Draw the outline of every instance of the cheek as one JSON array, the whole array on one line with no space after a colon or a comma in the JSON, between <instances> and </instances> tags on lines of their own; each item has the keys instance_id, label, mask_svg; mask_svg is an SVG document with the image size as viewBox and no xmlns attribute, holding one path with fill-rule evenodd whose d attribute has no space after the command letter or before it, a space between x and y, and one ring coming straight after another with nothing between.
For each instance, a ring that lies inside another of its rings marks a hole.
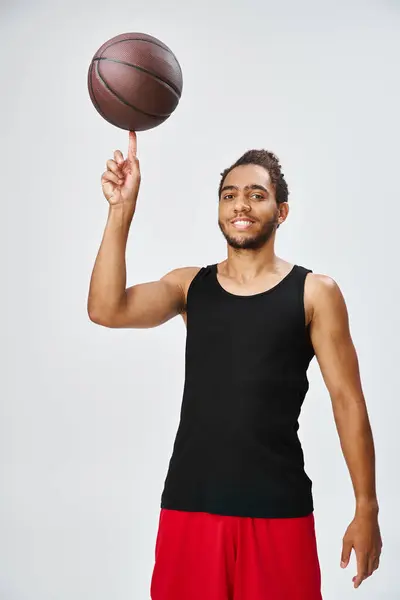
<instances>
[{"instance_id":1,"label":"cheek","mask_svg":"<svg viewBox=\"0 0 400 600\"><path fill-rule=\"evenodd\" d=\"M224 220L229 217L228 211L225 206L224 206L220 204L218 210L218 219L220 220Z\"/></svg>"},{"instance_id":2,"label":"cheek","mask_svg":"<svg viewBox=\"0 0 400 600\"><path fill-rule=\"evenodd\" d=\"M262 221L270 221L271 219L278 218L279 216L279 211L276 210L271 208L266 208L260 211L259 212L259 216Z\"/></svg>"}]
</instances>

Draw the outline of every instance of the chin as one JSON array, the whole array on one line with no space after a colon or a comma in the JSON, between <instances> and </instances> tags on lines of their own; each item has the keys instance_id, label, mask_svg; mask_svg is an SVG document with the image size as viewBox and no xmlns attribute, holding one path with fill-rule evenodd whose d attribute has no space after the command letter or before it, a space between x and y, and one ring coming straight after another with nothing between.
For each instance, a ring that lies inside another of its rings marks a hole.
<instances>
[{"instance_id":1,"label":"chin","mask_svg":"<svg viewBox=\"0 0 400 600\"><path fill-rule=\"evenodd\" d=\"M247 231L240 232L235 230L232 234L229 231L229 225L223 224L219 221L218 223L220 230L229 246L235 249L259 249L267 242L272 232L270 227L268 231L260 232L256 235Z\"/></svg>"},{"instance_id":2,"label":"chin","mask_svg":"<svg viewBox=\"0 0 400 600\"><path fill-rule=\"evenodd\" d=\"M235 249L254 249L258 248L263 245L263 240L257 237L244 236L238 237L224 236L229 246Z\"/></svg>"}]
</instances>

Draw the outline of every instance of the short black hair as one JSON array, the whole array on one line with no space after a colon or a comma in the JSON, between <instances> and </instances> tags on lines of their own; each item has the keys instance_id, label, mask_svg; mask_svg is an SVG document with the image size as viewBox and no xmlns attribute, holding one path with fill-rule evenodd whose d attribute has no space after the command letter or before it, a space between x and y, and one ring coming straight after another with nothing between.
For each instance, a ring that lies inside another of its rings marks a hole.
<instances>
[{"instance_id":1,"label":"short black hair","mask_svg":"<svg viewBox=\"0 0 400 600\"><path fill-rule=\"evenodd\" d=\"M258 150L253 149L246 152L232 165L224 170L221 174L221 179L218 191L218 197L220 197L224 181L230 171L239 166L252 164L264 167L270 175L271 181L275 188L276 198L277 205L288 201L289 192L287 183L281 170L281 166L278 157L273 153L264 149Z\"/></svg>"}]
</instances>

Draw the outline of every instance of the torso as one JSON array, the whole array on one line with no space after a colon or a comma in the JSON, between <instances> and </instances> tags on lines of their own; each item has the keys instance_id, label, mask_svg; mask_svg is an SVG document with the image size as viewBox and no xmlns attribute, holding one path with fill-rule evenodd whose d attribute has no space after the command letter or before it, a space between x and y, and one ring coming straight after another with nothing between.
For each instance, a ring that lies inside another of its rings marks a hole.
<instances>
[{"instance_id":1,"label":"torso","mask_svg":"<svg viewBox=\"0 0 400 600\"><path fill-rule=\"evenodd\" d=\"M277 260L274 273L257 278L245 285L227 276L224 263L188 268L183 271L178 282L186 301L187 325L185 356L185 382L178 428L163 490L161 506L168 509L207 512L218 514L258 517L301 517L313 511L311 481L304 469L304 459L297 431L300 412L308 387L307 369L315 353L308 328L312 312L312 298L318 298L318 279L309 279L312 274L306 267ZM182 316L186 324L185 308Z\"/></svg>"}]
</instances>

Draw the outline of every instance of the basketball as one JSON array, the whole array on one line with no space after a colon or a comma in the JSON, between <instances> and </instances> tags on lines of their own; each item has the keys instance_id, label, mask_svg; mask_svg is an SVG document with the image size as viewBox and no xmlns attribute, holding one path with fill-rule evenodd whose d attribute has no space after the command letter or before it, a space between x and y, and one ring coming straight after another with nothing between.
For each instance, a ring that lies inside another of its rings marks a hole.
<instances>
[{"instance_id":1,"label":"basketball","mask_svg":"<svg viewBox=\"0 0 400 600\"><path fill-rule=\"evenodd\" d=\"M175 110L181 97L183 82L181 68L177 59L168 46L153 36L141 33L125 33L112 38L103 44L92 57L88 72L88 87L91 100L98 113L111 124L125 130L140 131L152 129L165 121Z\"/></svg>"}]
</instances>

